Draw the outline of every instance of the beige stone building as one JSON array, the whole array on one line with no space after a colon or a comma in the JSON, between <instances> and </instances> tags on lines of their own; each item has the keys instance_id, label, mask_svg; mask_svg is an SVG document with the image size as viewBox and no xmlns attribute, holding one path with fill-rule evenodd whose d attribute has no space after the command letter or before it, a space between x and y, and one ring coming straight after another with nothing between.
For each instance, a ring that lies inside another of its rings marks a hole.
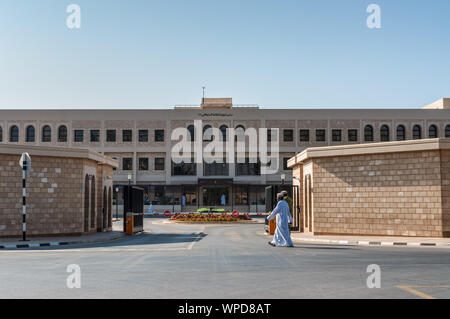
<instances>
[{"instance_id":1,"label":"beige stone building","mask_svg":"<svg viewBox=\"0 0 450 319\"><path fill-rule=\"evenodd\" d=\"M288 165L293 169L294 183L300 187L301 209L296 221L301 231L318 235L370 235L436 237L450 237L450 139L427 139L380 143L310 148L291 158Z\"/></svg>"},{"instance_id":2,"label":"beige stone building","mask_svg":"<svg viewBox=\"0 0 450 319\"><path fill-rule=\"evenodd\" d=\"M22 170L18 163L23 152L28 152L32 160L30 176L26 180L27 200L27 236L77 235L112 230L112 216L113 168L118 166L117 161L95 152L91 150L43 146L12 144L0 144L0 237L9 237L20 236L22 232Z\"/></svg>"},{"instance_id":3,"label":"beige stone building","mask_svg":"<svg viewBox=\"0 0 450 319\"><path fill-rule=\"evenodd\" d=\"M132 183L142 186L146 191L147 203L153 203L153 208L188 211L198 207L221 207L224 199L226 208L254 212L264 210L264 186L292 182L292 172L287 166L288 159L307 148L316 147L361 144L365 143L450 137L450 99L442 99L424 108L406 109L266 109L253 105L233 105L231 98L215 99L205 98L200 105L188 106L176 106L172 109L49 110L0 110L0 145L20 144L34 146L47 146L88 149L119 160L119 166L114 172L113 178L115 187L128 183L128 175ZM197 120L201 120L204 128L211 126L226 132L226 128L279 128L279 172L268 175L261 174L259 165L250 163L240 164L208 164L176 165L172 162L170 152L175 142L171 140L171 132L178 127L189 128Z\"/></svg>"}]
</instances>

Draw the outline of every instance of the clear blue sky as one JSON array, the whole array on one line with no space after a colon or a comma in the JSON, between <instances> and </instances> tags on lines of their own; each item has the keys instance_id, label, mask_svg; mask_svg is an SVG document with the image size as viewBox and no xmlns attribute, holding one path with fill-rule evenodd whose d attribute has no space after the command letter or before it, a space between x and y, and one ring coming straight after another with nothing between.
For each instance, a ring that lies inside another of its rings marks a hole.
<instances>
[{"instance_id":1,"label":"clear blue sky","mask_svg":"<svg viewBox=\"0 0 450 319\"><path fill-rule=\"evenodd\" d=\"M450 1L446 0L307 0L89 0L0 0L0 108L118 108L168 108L176 104L199 104L204 84L207 97L232 97L235 104L258 104L262 107L291 108L416 108L443 97L450 97ZM372 3L381 5L382 28L378 30L366 28L366 7ZM81 5L81 29L67 29L66 24L66 7L72 3Z\"/></svg>"}]
</instances>

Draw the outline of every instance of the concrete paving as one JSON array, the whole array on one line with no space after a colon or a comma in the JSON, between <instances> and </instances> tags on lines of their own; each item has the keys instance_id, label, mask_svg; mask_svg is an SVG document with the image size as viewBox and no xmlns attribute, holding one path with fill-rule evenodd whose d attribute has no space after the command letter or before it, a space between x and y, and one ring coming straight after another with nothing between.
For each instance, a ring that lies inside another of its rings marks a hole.
<instances>
[{"instance_id":1,"label":"concrete paving","mask_svg":"<svg viewBox=\"0 0 450 319\"><path fill-rule=\"evenodd\" d=\"M146 233L132 237L127 237L107 243L17 250L0 250L0 297L5 298L450 298L450 278L449 274L450 250L438 248L374 247L305 244L296 243L294 248L277 248L267 245L270 237L262 234L262 224L219 225L173 224L163 223L164 219L146 218L145 225ZM69 275L66 271L69 264L79 265L81 269L81 288L67 289L66 282ZM381 288L367 288L367 267L372 264L380 265L381 272Z\"/></svg>"}]
</instances>

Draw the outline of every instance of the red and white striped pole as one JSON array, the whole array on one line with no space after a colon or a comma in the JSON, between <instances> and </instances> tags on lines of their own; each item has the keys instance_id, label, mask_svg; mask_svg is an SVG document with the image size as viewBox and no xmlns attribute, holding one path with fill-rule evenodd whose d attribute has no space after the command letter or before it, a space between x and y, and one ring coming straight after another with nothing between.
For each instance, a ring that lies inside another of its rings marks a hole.
<instances>
[{"instance_id":1,"label":"red and white striped pole","mask_svg":"<svg viewBox=\"0 0 450 319\"><path fill-rule=\"evenodd\" d=\"M26 194L27 196L26 189L26 178L27 174L28 164L26 159L23 160L22 172L23 192L23 202L22 207L23 227L23 241L26 241Z\"/></svg>"}]
</instances>

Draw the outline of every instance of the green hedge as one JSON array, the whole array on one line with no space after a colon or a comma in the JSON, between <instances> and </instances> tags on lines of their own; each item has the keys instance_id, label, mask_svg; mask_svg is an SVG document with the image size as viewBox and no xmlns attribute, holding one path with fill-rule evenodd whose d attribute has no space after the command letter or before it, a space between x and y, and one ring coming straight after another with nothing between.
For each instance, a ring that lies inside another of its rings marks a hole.
<instances>
[{"instance_id":1,"label":"green hedge","mask_svg":"<svg viewBox=\"0 0 450 319\"><path fill-rule=\"evenodd\" d=\"M225 209L214 209L210 210L209 208L200 208L196 211L199 213L207 213L209 212L222 213L226 212Z\"/></svg>"}]
</instances>

